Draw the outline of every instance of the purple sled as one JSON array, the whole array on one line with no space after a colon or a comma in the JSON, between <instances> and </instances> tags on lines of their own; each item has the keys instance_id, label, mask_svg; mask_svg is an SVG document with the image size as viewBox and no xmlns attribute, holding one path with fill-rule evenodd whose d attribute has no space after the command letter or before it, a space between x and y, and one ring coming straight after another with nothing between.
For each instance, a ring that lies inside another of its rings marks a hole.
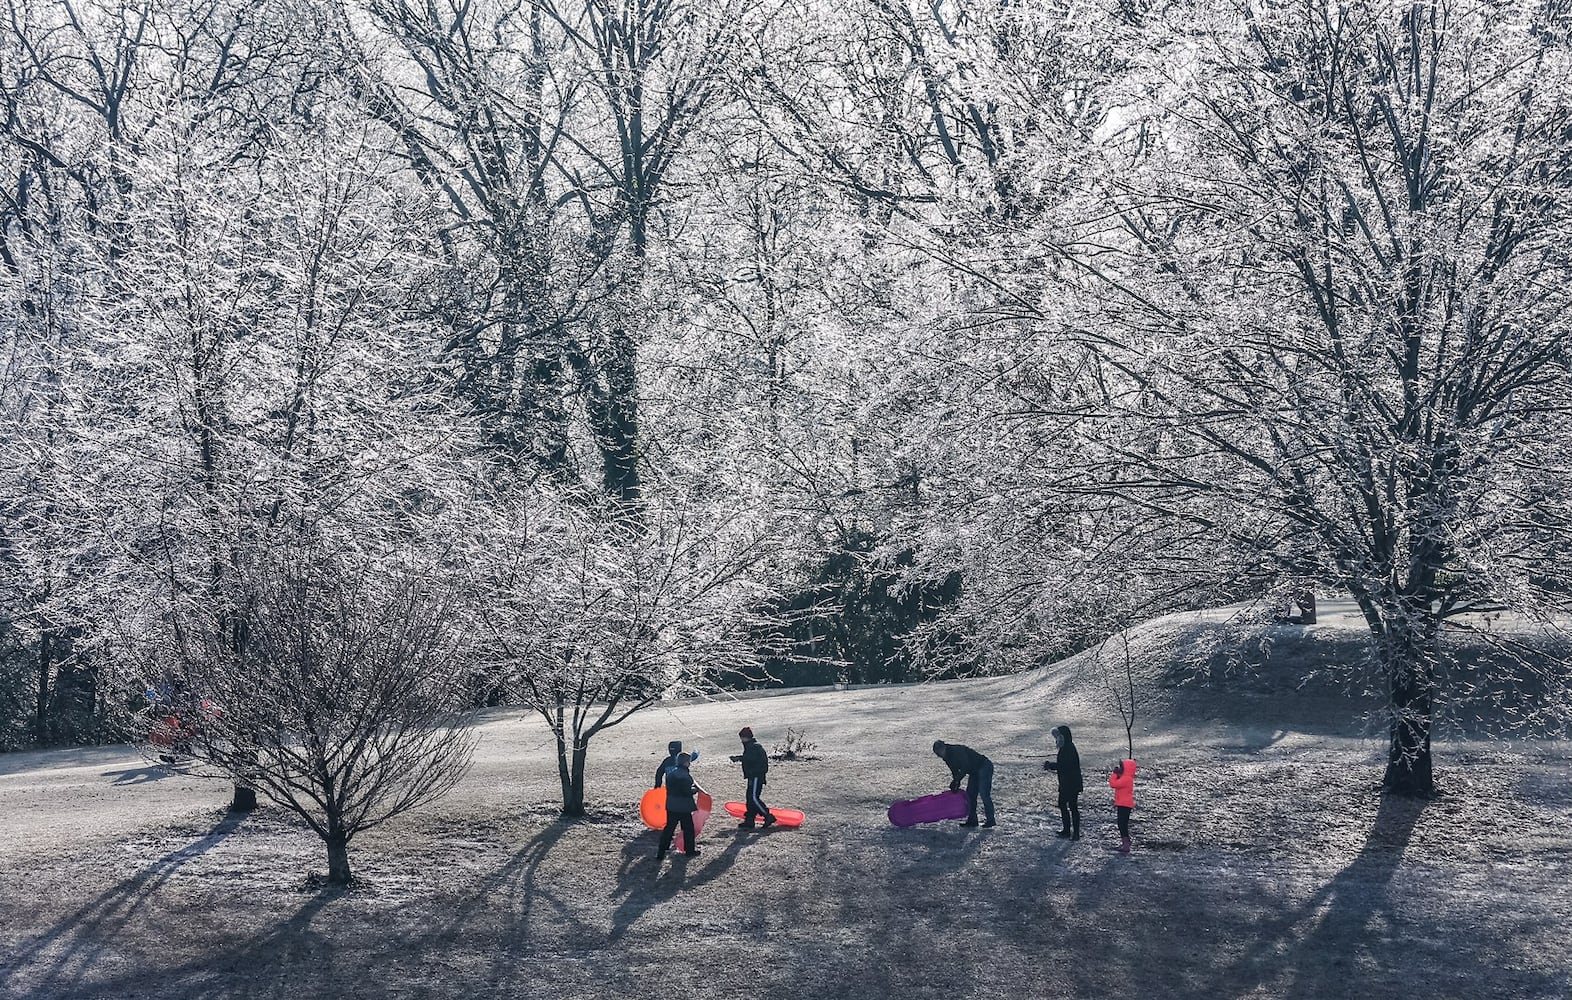
<instances>
[{"instance_id":1,"label":"purple sled","mask_svg":"<svg viewBox=\"0 0 1572 1000\"><path fill-rule=\"evenodd\" d=\"M903 828L918 824L967 817L969 810L967 795L960 791L947 791L910 800L895 801L888 809L888 818L893 825Z\"/></svg>"}]
</instances>

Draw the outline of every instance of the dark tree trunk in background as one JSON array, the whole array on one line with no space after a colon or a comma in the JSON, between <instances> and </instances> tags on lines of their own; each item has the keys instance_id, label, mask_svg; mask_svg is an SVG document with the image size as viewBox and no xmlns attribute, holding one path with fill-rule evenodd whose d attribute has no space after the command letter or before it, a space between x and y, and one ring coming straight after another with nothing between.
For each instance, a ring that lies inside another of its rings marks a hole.
<instances>
[{"instance_id":1,"label":"dark tree trunk in background","mask_svg":"<svg viewBox=\"0 0 1572 1000\"><path fill-rule=\"evenodd\" d=\"M612 331L609 359L603 363L604 388L602 398L591 404L591 417L594 423L603 466L603 487L609 495L628 505L635 505L640 498L637 346L630 331L619 329Z\"/></svg>"},{"instance_id":2,"label":"dark tree trunk in background","mask_svg":"<svg viewBox=\"0 0 1572 1000\"><path fill-rule=\"evenodd\" d=\"M54 649L50 632L45 631L40 638L37 662L37 678L34 729L35 742L40 746L48 744L50 735L49 718L49 708Z\"/></svg>"}]
</instances>

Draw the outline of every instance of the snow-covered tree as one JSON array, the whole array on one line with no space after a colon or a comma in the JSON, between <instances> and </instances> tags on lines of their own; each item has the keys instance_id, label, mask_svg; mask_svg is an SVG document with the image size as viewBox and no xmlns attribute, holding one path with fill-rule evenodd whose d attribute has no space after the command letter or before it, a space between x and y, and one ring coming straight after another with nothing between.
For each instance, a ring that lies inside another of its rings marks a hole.
<instances>
[{"instance_id":1,"label":"snow-covered tree","mask_svg":"<svg viewBox=\"0 0 1572 1000\"><path fill-rule=\"evenodd\" d=\"M1109 252L1083 261L1098 308L1066 332L1096 361L1108 396L1100 404L1103 485L1153 511L1202 526L1224 546L1260 552L1291 574L1318 577L1351 593L1368 622L1387 689L1391 728L1386 787L1406 794L1432 791L1431 729L1446 682L1438 646L1443 623L1472 610L1505 604L1540 616L1567 604L1558 557L1568 509L1554 482L1568 466L1567 413L1572 394L1567 237L1571 232L1572 24L1558 7L1437 3L1183 6L1152 22L1146 39L1154 56L1145 103L1132 99L1099 194L1118 227L1095 238ZM1522 667L1564 692L1544 659Z\"/></svg>"},{"instance_id":2,"label":"snow-covered tree","mask_svg":"<svg viewBox=\"0 0 1572 1000\"><path fill-rule=\"evenodd\" d=\"M680 504L651 502L636 516L603 497L567 495L544 486L495 498L477 519L485 525L469 560L474 598L471 627L494 682L504 685L509 697L540 715L555 736L564 815L577 816L585 812L585 765L592 738L664 698L710 690L718 674L745 669L754 658L749 625L765 592L753 581L755 565L765 557L770 534L748 512L720 510L691 498Z\"/></svg>"},{"instance_id":3,"label":"snow-covered tree","mask_svg":"<svg viewBox=\"0 0 1572 1000\"><path fill-rule=\"evenodd\" d=\"M166 668L190 696L180 721L195 734L188 747L197 760L255 788L272 801L302 817L326 845L329 883L346 884L352 879L347 847L357 834L442 796L467 772L474 742L465 725L471 667L457 628L460 618L452 589L436 582L443 574L406 560L331 553L308 543L278 547L232 569L221 599L185 600L172 612L177 654L165 657Z\"/></svg>"}]
</instances>

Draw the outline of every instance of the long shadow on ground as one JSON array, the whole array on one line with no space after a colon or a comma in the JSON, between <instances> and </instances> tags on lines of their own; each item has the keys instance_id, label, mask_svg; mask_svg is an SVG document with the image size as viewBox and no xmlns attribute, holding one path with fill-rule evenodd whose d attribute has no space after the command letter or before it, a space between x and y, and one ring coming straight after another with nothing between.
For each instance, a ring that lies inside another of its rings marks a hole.
<instances>
[{"instance_id":1,"label":"long shadow on ground","mask_svg":"<svg viewBox=\"0 0 1572 1000\"><path fill-rule=\"evenodd\" d=\"M209 831L190 844L170 852L81 907L39 935L22 942L8 967L0 968L0 990L7 990L19 979L25 978L29 994L41 997L69 996L80 992L102 957L115 947L141 917L145 906L179 868L216 846L245 820L246 813L227 813ZM146 932L144 928L136 927L136 936ZM101 992L97 986L89 991L96 995Z\"/></svg>"},{"instance_id":2,"label":"long shadow on ground","mask_svg":"<svg viewBox=\"0 0 1572 1000\"><path fill-rule=\"evenodd\" d=\"M657 863L654 855L660 834L650 831L630 841L623 849L612 898L621 900L612 913L609 942L619 941L651 910L673 901L683 892L699 889L731 871L750 836L733 830L722 850L715 851L716 838L712 837L700 856L705 860L702 865L673 850L665 862Z\"/></svg>"},{"instance_id":3,"label":"long shadow on ground","mask_svg":"<svg viewBox=\"0 0 1572 1000\"><path fill-rule=\"evenodd\" d=\"M1301 903L1262 929L1252 946L1239 957L1229 979L1262 987L1271 986L1284 997L1314 1000L1327 992L1326 974L1346 965L1355 956L1374 957L1401 902L1390 899L1387 890L1428 801L1385 795L1382 799L1365 841L1355 859Z\"/></svg>"},{"instance_id":4,"label":"long shadow on ground","mask_svg":"<svg viewBox=\"0 0 1572 1000\"><path fill-rule=\"evenodd\" d=\"M588 997L643 994L657 981L661 995L701 995L716 984L761 981L772 991L819 997L901 996L904 1000L997 996L1164 997L1192 1000L1244 997L1396 996L1422 985L1429 998L1563 996L1566 985L1542 965L1504 972L1491 960L1501 954L1497 935L1481 933L1519 908L1507 889L1485 897L1457 893L1428 865L1403 863L1408 843L1420 821L1435 822L1424 803L1388 798L1371 813L1336 819L1363 829L1363 846L1341 867L1205 848L1142 849L1128 859L1111 852L1110 818L1088 816L1086 841L1055 840L1051 828L1005 822L994 831L962 831L951 826L906 831L845 824L795 831L711 836L701 858L654 863L655 836L549 822L501 865L441 896L407 900L348 894L340 910L324 892L230 947L185 951L183 964L156 973L121 967L89 971L105 942L128 929L170 868L206 849L210 836L169 855L35 939L15 985L38 997L282 998L329 996L424 998L534 994ZM1397 981L1418 968L1432 979L1419 983ZM1459 963L1456 940L1480 952Z\"/></svg>"}]
</instances>

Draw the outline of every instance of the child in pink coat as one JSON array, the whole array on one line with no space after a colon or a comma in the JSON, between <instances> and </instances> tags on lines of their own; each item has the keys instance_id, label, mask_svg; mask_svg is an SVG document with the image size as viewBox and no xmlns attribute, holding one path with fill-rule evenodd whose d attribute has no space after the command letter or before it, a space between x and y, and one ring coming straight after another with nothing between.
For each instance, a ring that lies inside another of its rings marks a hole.
<instances>
[{"instance_id":1,"label":"child in pink coat","mask_svg":"<svg viewBox=\"0 0 1572 1000\"><path fill-rule=\"evenodd\" d=\"M1127 855L1131 852L1131 840L1129 832L1129 818L1134 805L1133 786L1136 770L1136 762L1132 759L1125 759L1116 765L1108 780L1109 786L1114 789L1118 829L1121 837L1119 853Z\"/></svg>"}]
</instances>

